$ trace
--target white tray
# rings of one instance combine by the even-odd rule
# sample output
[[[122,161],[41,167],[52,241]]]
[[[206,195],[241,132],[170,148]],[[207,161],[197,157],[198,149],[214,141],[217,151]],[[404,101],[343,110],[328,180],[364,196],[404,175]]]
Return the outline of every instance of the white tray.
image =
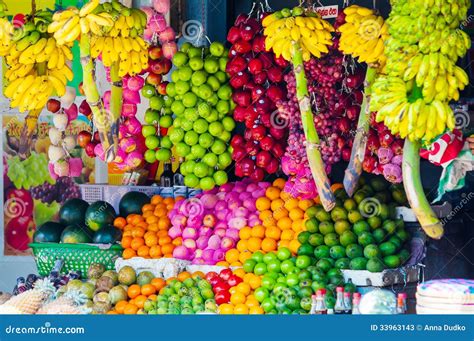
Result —
[[[355,286],[366,286],[385,287],[397,284],[405,284],[414,282],[418,282],[420,275],[420,266],[409,266],[395,269],[388,269],[378,273],[370,272],[366,270],[342,270],[343,275],[346,282],[350,279]]]
[[[176,277],[180,273],[184,271],[190,262],[182,260],[171,258],[151,259],[147,259],[140,257],[136,257],[129,259],[125,260],[122,258],[118,258],[115,263],[115,268],[117,272],[125,266],[130,266],[134,269],[137,274],[144,271],[150,271],[155,277],[162,278],[167,279],[165,278]]]

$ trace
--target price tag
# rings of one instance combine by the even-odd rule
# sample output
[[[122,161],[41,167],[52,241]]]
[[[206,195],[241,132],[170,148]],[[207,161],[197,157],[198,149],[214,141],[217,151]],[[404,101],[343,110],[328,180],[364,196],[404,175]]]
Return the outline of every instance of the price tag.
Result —
[[[338,15],[338,5],[333,5],[331,6],[327,6],[317,7],[316,10],[318,14],[320,14],[323,19],[332,18],[336,18]]]

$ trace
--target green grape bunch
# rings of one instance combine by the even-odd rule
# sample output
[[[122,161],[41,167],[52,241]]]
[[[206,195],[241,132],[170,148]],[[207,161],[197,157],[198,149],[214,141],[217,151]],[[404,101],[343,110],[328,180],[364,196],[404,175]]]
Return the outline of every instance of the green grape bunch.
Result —
[[[8,166],[8,172],[7,174],[10,180],[17,189],[30,189],[31,187],[38,186],[46,182],[54,185],[54,181],[51,177],[48,170],[48,161],[46,155],[33,152],[28,158],[22,161],[17,155],[7,160]]]

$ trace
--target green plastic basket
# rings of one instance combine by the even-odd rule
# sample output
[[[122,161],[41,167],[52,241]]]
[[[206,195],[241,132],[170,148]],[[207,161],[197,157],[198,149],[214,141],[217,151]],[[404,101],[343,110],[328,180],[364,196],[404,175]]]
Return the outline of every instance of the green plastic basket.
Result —
[[[32,243],[28,245],[32,248],[39,274],[42,276],[48,275],[53,268],[56,260],[61,259],[65,262],[60,273],[67,273],[70,271],[81,271],[83,278],[87,276],[88,267],[93,263],[99,263],[104,265],[107,270],[114,270],[116,259],[121,256],[123,250],[120,245],[113,245],[109,248],[104,248],[91,244],[42,243]]]

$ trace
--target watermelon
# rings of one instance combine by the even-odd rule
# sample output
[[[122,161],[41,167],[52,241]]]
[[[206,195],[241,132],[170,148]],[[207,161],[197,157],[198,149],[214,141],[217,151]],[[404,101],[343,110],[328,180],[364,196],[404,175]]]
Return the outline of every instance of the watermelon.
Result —
[[[106,225],[96,232],[93,237],[93,243],[102,244],[114,244],[122,239],[122,232],[118,229],[111,225]]]
[[[116,217],[116,213],[113,207],[108,203],[104,201],[97,201],[89,206],[85,214],[85,222],[88,227],[93,231],[97,231],[103,227],[113,224],[113,222]]]
[[[62,233],[65,228],[65,225],[55,222],[46,222],[39,227],[36,231],[33,238],[34,242],[39,243],[59,243],[61,238]]]
[[[150,203],[150,198],[145,194],[141,192],[132,191],[125,194],[120,201],[119,208],[120,216],[125,217],[131,214],[142,214],[142,207],[146,204]]]
[[[64,243],[74,244],[79,243],[92,243],[92,237],[93,233],[87,226],[79,224],[74,224],[66,227],[63,231],[61,235],[61,242]]]
[[[59,212],[59,220],[62,224],[66,225],[79,224],[85,224],[85,214],[89,206],[87,202],[81,199],[74,198],[66,201],[62,206]]]

